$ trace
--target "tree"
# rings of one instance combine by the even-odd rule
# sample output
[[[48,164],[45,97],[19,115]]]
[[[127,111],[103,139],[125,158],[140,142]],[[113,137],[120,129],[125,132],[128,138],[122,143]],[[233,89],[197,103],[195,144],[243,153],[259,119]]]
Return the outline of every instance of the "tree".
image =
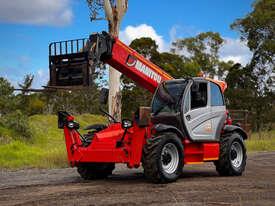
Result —
[[[218,52],[224,41],[221,37],[219,33],[211,32],[204,32],[206,33],[201,33],[194,37],[187,38],[183,39],[179,39],[172,43],[173,47],[171,51],[175,53],[181,54],[182,58],[196,66],[198,70],[201,70],[207,74],[207,75],[214,76],[217,72],[219,68],[219,57]]]
[[[247,110],[251,111],[252,110],[255,93],[255,83],[248,68],[244,67],[241,64],[237,63],[230,68],[227,76],[226,79],[228,86],[227,90],[225,91],[225,95],[229,100],[229,105],[226,105],[231,109],[238,109]]]
[[[151,61],[156,64],[168,73],[175,78],[184,78],[194,76],[199,72],[199,68],[197,63],[196,65],[196,62],[191,61],[188,59],[183,59],[178,55],[170,53],[164,52],[154,56],[151,59]]]
[[[261,131],[266,124],[269,128],[269,124],[275,119],[271,116],[275,116],[273,103],[274,101],[274,94],[267,90],[264,91],[265,95],[260,95],[257,89],[258,82],[253,73],[250,66],[243,67],[238,63],[230,67],[226,80],[228,87],[225,92],[225,96],[229,99],[228,109],[237,109],[246,110],[250,111],[250,117],[253,129],[257,131]]]
[[[120,25],[122,19],[127,10],[128,6],[128,0],[87,0],[89,6],[92,13],[91,14],[91,19],[96,19],[102,9],[103,10],[105,11],[105,15],[108,22],[108,25],[109,33],[116,37],[119,35]],[[110,66],[109,71],[109,113],[113,116],[118,120],[122,119],[121,118],[121,101],[120,82],[120,78],[121,74],[116,70]]]
[[[22,83],[18,83],[18,85],[20,88],[21,90],[22,88],[22,94],[24,95],[30,92],[28,91],[31,87],[33,82],[34,76],[35,75],[30,74],[26,74],[28,75],[25,75]]]
[[[18,106],[21,110],[21,111],[28,114],[29,111],[28,110],[29,105],[32,100],[30,99],[33,98],[29,95],[29,90],[31,87],[33,82],[34,76],[35,75],[28,74],[26,75],[25,75],[23,80],[22,83],[18,83],[18,85],[20,88],[22,92],[21,94],[17,96],[18,101],[16,102],[20,104]]]
[[[58,111],[63,110],[76,114],[90,113],[95,114],[99,114],[99,91],[97,87],[93,86],[91,87],[79,90],[70,91],[66,90],[60,90],[55,92],[51,92],[45,93],[41,96],[41,100],[46,103],[45,104],[44,111],[47,113],[55,113]],[[38,102],[34,105],[33,106],[37,109],[39,109],[39,102]]]
[[[158,46],[154,40],[149,37],[143,37],[141,38],[135,39],[130,43],[130,47],[134,49],[140,54],[144,56],[145,58],[150,59],[155,55],[159,54],[158,53],[157,48],[158,50]]]
[[[275,19],[274,0],[260,0],[254,2],[253,7],[253,11],[248,14],[243,18],[237,19],[230,27],[237,30],[241,33],[242,40],[247,41],[247,45],[253,53],[251,61],[247,66],[247,69],[251,78],[250,78],[254,84],[254,97],[251,103],[252,110],[255,114],[256,129],[260,131],[267,118],[273,110],[272,111],[272,106],[274,103],[274,94],[269,91],[268,82],[269,84],[270,74],[271,72],[275,72],[274,68],[275,54]]]
[[[0,77],[0,115],[2,115],[7,113],[13,110],[14,102],[14,97],[13,93],[14,89],[10,82],[4,78],[2,77]]]
[[[275,17],[274,0],[257,0],[253,5],[253,11],[247,15],[243,18],[237,19],[231,26],[231,28],[239,31],[241,35],[242,40],[247,41],[247,45],[253,53],[253,56],[250,65],[252,67],[255,69],[257,68],[261,70],[265,68],[274,70],[275,52]]]

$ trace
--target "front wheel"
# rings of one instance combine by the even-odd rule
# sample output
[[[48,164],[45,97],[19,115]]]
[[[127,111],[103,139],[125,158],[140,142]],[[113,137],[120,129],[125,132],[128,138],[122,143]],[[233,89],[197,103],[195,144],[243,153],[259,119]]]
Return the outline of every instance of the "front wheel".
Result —
[[[245,169],[247,156],[246,154],[246,150],[243,139],[239,133],[234,132],[232,133],[228,133],[223,136],[221,140],[220,147],[220,156],[218,161],[215,161],[216,169],[219,174],[223,176],[238,176],[242,175],[242,174]]]
[[[182,172],[183,166],[183,146],[180,140],[175,133],[164,133],[157,136],[147,140],[147,144],[144,146],[143,155],[143,160],[142,160],[144,171],[146,177],[153,182],[158,183],[165,183],[174,181],[178,179]]]

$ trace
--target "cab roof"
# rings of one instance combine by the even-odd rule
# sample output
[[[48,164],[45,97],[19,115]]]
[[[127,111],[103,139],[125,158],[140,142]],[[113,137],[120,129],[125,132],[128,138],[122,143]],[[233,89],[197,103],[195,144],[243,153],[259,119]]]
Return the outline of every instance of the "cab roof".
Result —
[[[227,83],[225,81],[215,80],[210,78],[204,77],[194,77],[191,79],[198,80],[204,80],[212,82],[218,85],[220,88],[222,92],[223,94],[224,92],[227,88]],[[165,81],[168,82],[175,82],[180,83],[186,80],[187,79],[172,79],[170,80]]]

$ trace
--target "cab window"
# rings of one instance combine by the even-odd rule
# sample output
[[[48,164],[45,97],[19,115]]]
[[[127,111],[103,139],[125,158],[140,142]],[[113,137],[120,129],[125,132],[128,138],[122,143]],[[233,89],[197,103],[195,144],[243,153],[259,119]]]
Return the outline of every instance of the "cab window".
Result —
[[[224,101],[223,96],[219,87],[219,86],[211,82],[210,84],[211,92],[211,106],[222,106],[224,105]]]
[[[181,82],[167,82],[160,85],[154,97],[152,105],[152,112],[155,116],[156,115],[160,113],[175,113],[179,111],[180,109],[180,101],[179,101],[184,90],[187,84],[186,80]]]
[[[207,106],[207,83],[203,82],[195,82],[191,87],[191,109],[194,109]]]

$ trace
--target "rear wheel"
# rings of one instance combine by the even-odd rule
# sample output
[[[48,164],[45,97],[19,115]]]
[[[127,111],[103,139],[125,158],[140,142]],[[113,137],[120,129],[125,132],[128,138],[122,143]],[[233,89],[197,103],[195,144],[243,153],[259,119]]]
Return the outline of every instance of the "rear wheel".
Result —
[[[170,182],[174,181],[178,179],[182,172],[183,164],[183,147],[181,142],[177,135],[173,133],[164,133],[157,136],[147,140],[147,144],[144,146],[143,155],[143,160],[142,160],[145,176],[150,180],[156,183],[163,183]]]
[[[96,179],[100,179],[105,178],[112,174],[112,172],[115,168],[115,164],[113,163],[80,163],[82,164],[78,165],[77,170],[81,177],[86,180]]]
[[[244,144],[243,139],[239,133],[235,132],[231,133],[228,133],[223,136],[221,140],[220,147],[220,156],[218,161],[215,161],[216,169],[219,174],[223,176],[238,176],[242,175],[242,174],[245,169],[247,156],[246,153],[246,149]]]

